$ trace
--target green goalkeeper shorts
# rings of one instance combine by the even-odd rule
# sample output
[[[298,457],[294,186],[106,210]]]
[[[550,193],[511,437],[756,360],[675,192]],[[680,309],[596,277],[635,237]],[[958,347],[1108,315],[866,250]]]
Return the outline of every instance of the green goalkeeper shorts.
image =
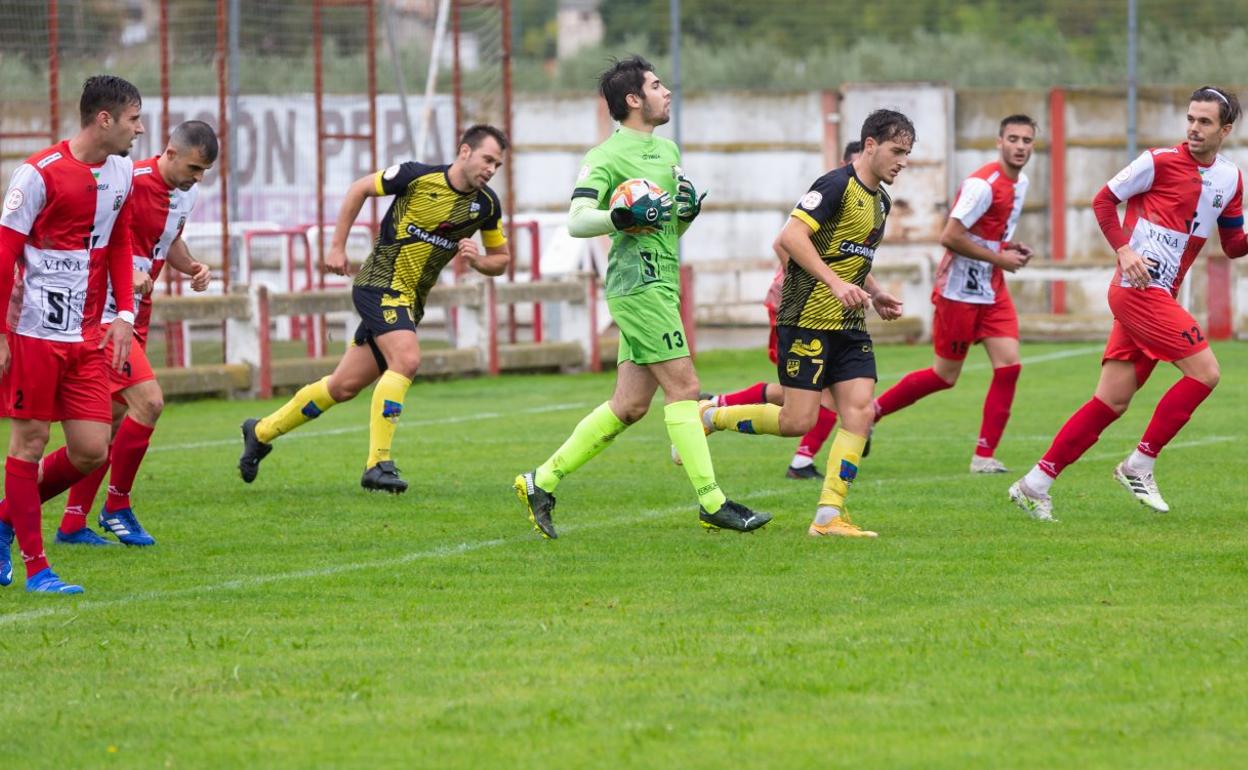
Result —
[[[620,333],[617,363],[630,361],[638,365],[647,365],[688,356],[689,351],[680,313],[680,301],[678,293],[670,287],[657,286],[639,293],[608,298],[608,307]]]

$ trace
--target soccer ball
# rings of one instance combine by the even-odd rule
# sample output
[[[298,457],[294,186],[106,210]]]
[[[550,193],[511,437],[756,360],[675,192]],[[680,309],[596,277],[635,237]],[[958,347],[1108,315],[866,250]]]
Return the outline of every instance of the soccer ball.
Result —
[[[629,208],[635,203],[648,197],[657,200],[667,193],[664,189],[646,179],[635,178],[626,180],[616,187],[610,198],[610,208],[613,210],[617,208]],[[658,222],[648,225],[640,224],[622,231],[634,235],[646,232],[646,230],[661,226]]]

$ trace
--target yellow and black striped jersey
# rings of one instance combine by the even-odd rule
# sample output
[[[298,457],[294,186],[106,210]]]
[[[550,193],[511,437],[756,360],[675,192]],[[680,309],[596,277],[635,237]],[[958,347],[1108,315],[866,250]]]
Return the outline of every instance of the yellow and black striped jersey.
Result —
[[[827,173],[816,180],[790,214],[812,228],[812,242],[825,263],[841,279],[863,287],[871,268],[876,248],[882,239],[886,219],[891,207],[891,200],[883,189],[871,190],[861,183],[850,164]],[[865,311],[846,309],[822,282],[818,280],[790,259],[783,286],[776,324],[823,330],[865,330]]]
[[[448,175],[449,164],[433,166],[414,162],[406,162],[377,172],[375,182],[377,194],[396,196],[383,218],[371,252],[354,281],[355,286],[381,288],[399,292],[405,304],[410,303],[417,323],[423,317],[425,301],[441,270],[456,254],[459,241],[481,230],[485,247],[497,247],[507,242],[500,228],[501,208],[497,195],[487,186],[475,191],[461,192],[451,185]]]

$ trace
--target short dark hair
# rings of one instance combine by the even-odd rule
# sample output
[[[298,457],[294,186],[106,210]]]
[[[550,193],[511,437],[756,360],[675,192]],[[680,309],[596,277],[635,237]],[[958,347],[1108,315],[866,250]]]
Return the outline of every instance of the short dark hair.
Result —
[[[891,140],[896,140],[908,138],[913,142],[917,137],[914,125],[908,117],[897,111],[886,109],[877,109],[868,116],[862,126],[860,139],[864,146],[867,139],[871,138],[878,144]]]
[[[1218,102],[1220,121],[1222,125],[1235,123],[1241,115],[1241,109],[1238,99],[1234,93],[1224,88],[1212,86],[1204,86],[1193,92],[1189,101],[1196,102]]]
[[[607,105],[611,117],[618,122],[628,118],[629,108],[626,97],[631,94],[642,96],[646,72],[654,72],[654,67],[638,54],[622,60],[613,60],[612,66],[602,73],[599,78],[599,90]]]
[[[846,144],[843,152],[842,161],[845,163],[849,163],[853,155],[861,153],[863,148],[863,145],[861,141],[855,140]]]
[[[178,125],[171,134],[170,143],[181,149],[197,149],[208,163],[214,163],[219,153],[219,143],[214,130],[209,124],[198,120],[189,120]]]
[[[132,104],[141,106],[142,100],[139,90],[129,81],[113,75],[97,75],[88,78],[84,83],[80,103],[80,113],[81,125],[85,127],[91,124],[98,113],[103,110],[107,111],[116,119],[123,109]]]
[[[469,127],[462,135],[457,146],[467,145],[473,150],[478,149],[487,136],[496,140],[501,150],[506,151],[510,145],[503,131],[491,125],[485,124],[476,124]]]
[[[1018,113],[1010,115],[1002,119],[999,125],[999,137],[1003,137],[1007,126],[1014,125],[1027,125],[1031,127],[1034,132],[1038,130],[1038,126],[1035,120],[1025,114]]]

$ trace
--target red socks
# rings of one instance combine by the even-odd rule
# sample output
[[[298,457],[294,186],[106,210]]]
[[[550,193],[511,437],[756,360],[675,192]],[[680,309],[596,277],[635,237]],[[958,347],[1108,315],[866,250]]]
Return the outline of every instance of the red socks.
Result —
[[[1184,376],[1164,394],[1160,400],[1137,448],[1140,453],[1155,458],[1161,450],[1182,428],[1189,420],[1193,412],[1211,393],[1212,389],[1198,380]]]
[[[68,534],[78,531],[87,525],[87,517],[91,510],[100,486],[110,466],[108,461],[70,487],[68,498],[59,529],[63,533]]]
[[[130,507],[129,494],[138,470],[148,448],[154,428],[142,425],[126,416],[123,420],[114,437],[110,451],[110,457],[112,469],[105,509],[114,511]]]
[[[1098,398],[1093,397],[1070,417],[1056,435],[1050,447],[1038,464],[1039,469],[1051,477],[1056,478],[1063,469],[1074,462],[1095,443],[1105,428],[1121,416]]]
[[[39,464],[8,457],[5,466],[5,489],[8,519],[13,526],[28,576],[38,573],[49,566],[44,552],[41,528],[41,507],[38,480]]]
[[[812,458],[817,454],[835,426],[837,418],[837,413],[820,405],[816,424],[801,438],[796,454]]]
[[[717,406],[735,406],[766,403],[766,383],[760,382],[739,391],[719,395],[717,401]]]
[[[999,443],[1010,415],[1011,406],[1015,395],[1017,382],[1021,371],[1021,363],[1009,366],[1001,367],[994,370],[991,384],[985,399],[980,433],[975,454],[981,457],[992,457]]]
[[[879,396],[876,400],[876,420],[906,407],[918,400],[933,393],[953,386],[938,376],[932,368],[910,372],[896,384]]]

